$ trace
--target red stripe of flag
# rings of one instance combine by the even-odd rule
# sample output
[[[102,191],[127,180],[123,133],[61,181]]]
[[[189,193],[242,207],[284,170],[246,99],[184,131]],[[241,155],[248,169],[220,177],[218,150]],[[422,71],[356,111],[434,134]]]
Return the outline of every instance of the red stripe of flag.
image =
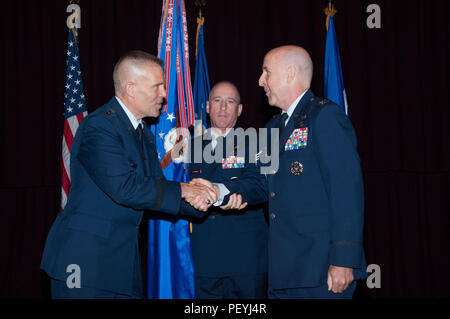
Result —
[[[64,163],[62,163],[62,187],[66,195],[67,196],[68,196],[71,184],[67,171],[66,171]],[[69,163],[68,163],[69,165],[71,164]]]
[[[75,116],[77,116],[78,123],[80,124],[83,119],[84,119],[85,115],[84,113],[79,113]]]
[[[186,93],[187,104],[189,120],[189,125],[194,125],[194,115],[193,96],[192,92],[190,72],[189,65],[188,41],[187,22],[186,17],[185,6],[184,1],[181,1],[182,11],[183,31],[184,49],[185,73]]]
[[[171,49],[173,36],[172,34],[173,16],[174,0],[169,0],[168,7],[168,12],[166,32],[166,41],[164,51],[165,49],[165,70],[164,68],[165,76],[166,90],[169,90],[170,80],[170,76],[171,54]],[[167,113],[167,106],[168,108],[167,102],[162,110]],[[169,50],[166,48],[169,47]]]
[[[178,94],[180,117],[181,127],[186,128],[187,128],[186,114],[185,110],[184,91],[183,87],[184,87],[183,79],[181,70],[179,54],[179,46],[177,46],[177,69],[178,89]]]
[[[73,142],[74,137],[72,133],[72,131],[69,124],[67,120],[66,119],[64,126],[64,137],[66,141],[67,147],[68,145],[69,153]]]

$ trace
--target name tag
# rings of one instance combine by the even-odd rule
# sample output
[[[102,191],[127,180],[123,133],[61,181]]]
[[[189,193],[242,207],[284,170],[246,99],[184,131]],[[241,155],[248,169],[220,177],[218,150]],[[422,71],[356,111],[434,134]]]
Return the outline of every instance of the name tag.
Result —
[[[244,157],[230,156],[229,157],[222,159],[222,169],[242,168],[244,168],[245,164],[245,159]]]
[[[308,128],[299,128],[294,130],[287,141],[285,145],[285,151],[288,151],[301,149],[306,147],[307,145],[308,133]]]

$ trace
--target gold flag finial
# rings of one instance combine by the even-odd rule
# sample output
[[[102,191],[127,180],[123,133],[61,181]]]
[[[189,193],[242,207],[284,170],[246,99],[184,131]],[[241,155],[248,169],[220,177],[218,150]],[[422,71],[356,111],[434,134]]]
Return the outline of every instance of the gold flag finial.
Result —
[[[326,29],[328,32],[328,25],[330,17],[335,15],[337,12],[337,11],[334,5],[331,0],[328,1],[328,6],[323,10],[325,14],[326,16],[327,14],[326,25]]]
[[[199,32],[201,27],[204,23],[204,15],[206,3],[206,0],[195,0],[195,5],[198,12],[197,23],[196,41],[196,45],[195,56],[197,57],[198,37]]]

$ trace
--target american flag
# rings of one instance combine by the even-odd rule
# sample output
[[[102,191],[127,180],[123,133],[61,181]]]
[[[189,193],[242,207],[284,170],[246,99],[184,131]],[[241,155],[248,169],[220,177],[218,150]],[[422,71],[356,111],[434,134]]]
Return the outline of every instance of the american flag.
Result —
[[[70,175],[70,150],[77,130],[83,118],[87,116],[87,111],[81,75],[80,60],[77,42],[76,29],[68,29],[68,35],[67,56],[65,84],[64,123],[64,132],[62,142],[62,156],[61,169],[62,173],[61,206],[63,210],[66,204],[71,184]]]

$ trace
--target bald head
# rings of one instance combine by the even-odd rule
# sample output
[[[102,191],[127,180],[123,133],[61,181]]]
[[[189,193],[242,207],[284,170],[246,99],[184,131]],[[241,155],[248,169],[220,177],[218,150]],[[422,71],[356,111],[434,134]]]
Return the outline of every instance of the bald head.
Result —
[[[126,83],[131,82],[135,83],[143,76],[145,76],[145,72],[144,68],[150,66],[163,67],[163,62],[156,57],[148,53],[141,51],[137,50],[128,52],[122,56],[116,64],[113,73],[113,78],[116,95],[122,95],[124,92]]]
[[[221,88],[226,87],[233,91],[233,95],[234,95],[238,104],[240,103],[240,96],[239,92],[237,88],[232,82],[226,81],[223,81],[216,83],[211,90],[209,96],[209,101],[214,95],[216,90],[220,90]]]
[[[313,71],[313,63],[309,54],[306,50],[298,46],[289,45],[285,46],[278,47],[268,52],[267,55],[271,54],[275,55],[285,69],[291,66],[294,66],[298,72],[296,79],[301,83],[303,87],[309,88],[311,83]]]
[[[267,53],[264,59],[263,70],[262,74],[259,80],[259,85],[263,87],[269,100],[269,104],[278,107],[286,111],[292,103],[297,97],[310,88],[313,71],[313,64],[310,56],[306,50],[300,47],[290,45],[288,46],[283,46],[273,49]]]
[[[209,114],[211,122],[211,126],[220,132],[220,134],[225,134],[227,130],[235,126],[238,118],[241,114],[243,106],[240,102],[240,95],[238,89],[233,83],[227,81],[223,81],[215,84],[210,93],[206,108],[208,114]]]

